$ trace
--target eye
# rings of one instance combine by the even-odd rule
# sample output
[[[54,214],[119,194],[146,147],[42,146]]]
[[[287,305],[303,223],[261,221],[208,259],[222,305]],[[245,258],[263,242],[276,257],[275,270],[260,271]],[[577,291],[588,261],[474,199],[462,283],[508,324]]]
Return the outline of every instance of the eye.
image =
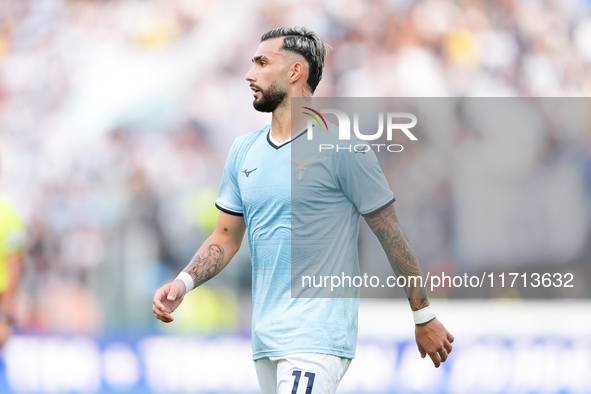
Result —
[[[262,68],[263,67],[267,64],[265,61],[261,61],[260,63]]]

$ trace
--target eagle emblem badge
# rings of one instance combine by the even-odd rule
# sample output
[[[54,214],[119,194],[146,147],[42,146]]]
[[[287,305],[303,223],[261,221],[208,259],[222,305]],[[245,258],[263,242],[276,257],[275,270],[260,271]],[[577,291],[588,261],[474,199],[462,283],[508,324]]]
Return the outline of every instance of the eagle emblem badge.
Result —
[[[307,166],[316,162],[318,161],[316,160],[312,160],[302,161],[298,159],[289,159],[297,165],[295,172],[295,176],[296,180],[301,181],[306,177],[307,171]]]

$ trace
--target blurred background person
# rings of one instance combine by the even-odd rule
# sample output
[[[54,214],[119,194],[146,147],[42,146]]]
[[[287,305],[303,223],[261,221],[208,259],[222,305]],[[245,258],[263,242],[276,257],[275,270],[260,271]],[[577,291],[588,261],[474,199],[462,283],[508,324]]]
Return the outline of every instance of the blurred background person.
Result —
[[[24,222],[20,214],[0,188],[0,347],[2,347],[10,335],[14,324],[15,296],[20,283],[24,267],[25,245],[26,231]]]

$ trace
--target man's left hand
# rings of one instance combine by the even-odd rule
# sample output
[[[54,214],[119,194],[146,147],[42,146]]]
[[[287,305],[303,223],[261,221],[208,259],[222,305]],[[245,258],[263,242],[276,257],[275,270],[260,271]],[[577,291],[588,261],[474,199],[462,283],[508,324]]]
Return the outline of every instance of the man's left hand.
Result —
[[[425,358],[428,353],[436,368],[438,368],[442,362],[446,361],[447,357],[452,350],[452,345],[454,338],[437,318],[436,318],[422,326],[415,325],[415,336],[417,345],[422,358]]]

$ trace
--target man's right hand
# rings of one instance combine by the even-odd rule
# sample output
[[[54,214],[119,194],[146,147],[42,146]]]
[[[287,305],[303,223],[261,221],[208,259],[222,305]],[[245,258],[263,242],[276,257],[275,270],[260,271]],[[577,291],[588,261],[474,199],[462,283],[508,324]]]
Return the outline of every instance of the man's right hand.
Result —
[[[170,283],[165,285],[157,290],[153,299],[153,312],[156,316],[156,318],[166,323],[174,322],[174,319],[171,314],[180,304],[183,300],[186,292],[184,282],[178,279]]]

